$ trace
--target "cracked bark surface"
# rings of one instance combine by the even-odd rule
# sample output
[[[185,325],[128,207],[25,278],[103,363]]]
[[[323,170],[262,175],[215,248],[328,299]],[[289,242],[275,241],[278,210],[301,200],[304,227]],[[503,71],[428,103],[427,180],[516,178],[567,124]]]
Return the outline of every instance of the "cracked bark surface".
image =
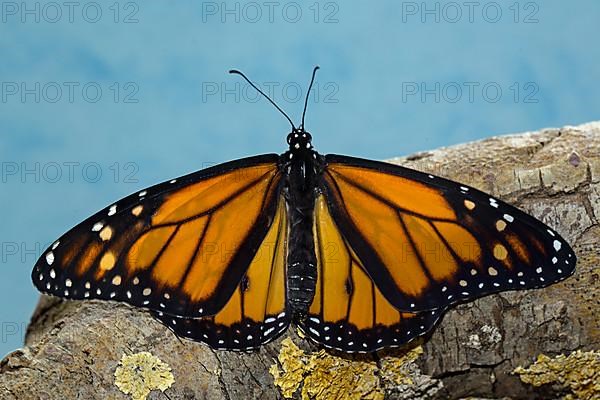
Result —
[[[504,293],[486,297],[450,310],[424,345],[424,353],[417,361],[420,372],[442,382],[444,387],[430,398],[458,398],[471,396],[493,398],[554,398],[562,394],[559,387],[531,388],[509,372],[518,366],[531,364],[538,354],[568,354],[576,349],[589,350],[600,348],[600,315],[598,311],[600,291],[600,122],[585,125],[500,137],[431,151],[393,160],[407,166],[436,174],[474,186],[523,209],[559,231],[572,245],[579,260],[575,275],[563,282],[545,289]],[[74,398],[127,399],[114,384],[114,372],[122,354],[149,351],[171,366],[176,383],[164,393],[152,392],[149,399],[187,399],[282,398],[268,369],[275,363],[281,344],[281,339],[253,353],[216,352],[203,345],[178,340],[171,332],[147,314],[124,305],[105,302],[68,302],[43,296],[32,318],[24,347],[8,355],[0,362],[0,398],[5,399],[70,399]],[[421,393],[417,381],[413,390],[385,387],[388,398],[414,398],[414,393]],[[307,351],[316,349],[289,329],[287,336]]]

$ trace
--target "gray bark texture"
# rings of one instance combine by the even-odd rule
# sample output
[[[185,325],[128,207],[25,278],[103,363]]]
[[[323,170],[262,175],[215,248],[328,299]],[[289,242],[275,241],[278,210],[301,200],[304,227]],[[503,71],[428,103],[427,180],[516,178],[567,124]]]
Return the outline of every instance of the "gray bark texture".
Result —
[[[147,351],[169,365],[175,382],[163,392],[154,389],[148,399],[236,399],[249,398],[272,399],[285,397],[281,385],[292,382],[290,360],[301,364],[296,377],[298,389],[292,384],[293,398],[391,398],[456,399],[463,398],[524,399],[557,398],[571,393],[562,382],[535,387],[522,381],[513,371],[517,366],[530,366],[538,355],[568,355],[577,349],[588,352],[600,349],[600,225],[600,122],[580,126],[498,137],[394,159],[395,163],[439,175],[479,188],[528,212],[555,229],[573,246],[579,262],[575,274],[565,281],[544,289],[504,293],[486,297],[448,311],[432,335],[421,343],[423,352],[399,368],[397,361],[406,353],[399,350],[372,355],[348,356],[320,351],[290,328],[286,336],[253,353],[237,353],[212,350],[205,345],[180,340],[147,313],[122,304],[94,301],[68,301],[42,296],[31,319],[24,347],[9,354],[0,363],[0,399],[129,399],[115,384],[115,371],[123,355]],[[282,356],[287,337],[299,346],[297,360]],[[275,383],[275,369],[279,370],[278,387]]]

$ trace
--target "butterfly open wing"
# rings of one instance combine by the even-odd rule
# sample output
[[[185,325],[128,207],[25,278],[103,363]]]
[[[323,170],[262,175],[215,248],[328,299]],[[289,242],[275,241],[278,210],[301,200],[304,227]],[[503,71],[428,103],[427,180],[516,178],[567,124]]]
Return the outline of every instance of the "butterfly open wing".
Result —
[[[319,195],[316,203],[315,214],[314,234],[318,265],[316,292],[307,317],[300,325],[305,334],[313,340],[326,346],[347,352],[371,352],[386,347],[396,347],[407,343],[413,339],[430,331],[440,317],[443,310],[426,311],[421,313],[402,312],[393,307],[367,273],[363,264],[343,237],[332,218],[324,197]]]
[[[98,298],[118,300],[173,315],[195,317],[214,314],[223,308],[233,295],[262,243],[275,217],[281,185],[277,154],[252,157],[215,166],[147,189],[129,196],[92,216],[69,231],[45,251],[34,267],[31,278],[40,291],[72,299]]]
[[[198,318],[182,318],[155,311],[151,313],[179,336],[207,344],[214,348],[236,350],[251,350],[276,338],[284,332],[289,325],[291,318],[286,311],[286,296],[285,263],[287,252],[287,237],[288,229],[285,202],[283,198],[278,201],[277,211],[273,223],[232,296],[223,309],[213,316]]]
[[[408,311],[420,311],[446,307],[451,303],[477,298],[490,293],[507,290],[543,287],[566,278],[573,272],[576,260],[572,249],[557,233],[539,221],[519,210],[480,191],[448,180],[390,164],[336,155],[327,155],[321,190],[325,193],[332,216],[343,237],[385,298],[397,309]]]

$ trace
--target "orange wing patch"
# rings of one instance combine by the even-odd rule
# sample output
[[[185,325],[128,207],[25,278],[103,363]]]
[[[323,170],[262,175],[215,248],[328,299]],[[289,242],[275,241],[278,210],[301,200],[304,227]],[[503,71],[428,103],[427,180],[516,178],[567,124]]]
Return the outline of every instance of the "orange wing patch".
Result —
[[[348,190],[349,181],[368,190],[375,195],[399,208],[428,217],[446,219],[455,219],[456,215],[453,209],[439,192],[430,186],[425,185],[416,181],[397,176],[381,173],[370,169],[347,166],[342,164],[330,164],[328,170],[336,176],[336,180],[343,192]],[[388,189],[402,187],[402,191]]]
[[[275,316],[285,311],[285,270],[287,222],[284,202],[281,198],[275,219],[267,235],[258,250],[246,274],[243,278],[234,295],[223,309],[214,316],[215,323],[229,325],[246,319],[250,319],[255,322],[261,322],[270,316]]]
[[[400,185],[411,181],[402,178],[392,177],[382,174],[384,182],[379,187],[373,182],[367,185],[366,179],[375,177],[374,172],[358,172],[350,173],[350,168],[333,166],[335,173],[325,176],[330,187],[335,187],[337,191],[337,203],[342,205],[353,227],[360,233],[360,237],[374,250],[379,263],[384,266],[386,274],[399,292],[412,299],[407,303],[416,305],[431,290],[453,281],[460,262],[468,262],[477,263],[481,256],[480,244],[473,235],[455,220],[456,216],[441,194],[430,188],[418,183],[413,183],[407,187],[389,187],[384,185]],[[434,214],[433,209],[442,214],[436,219],[427,216]],[[420,191],[424,189],[422,202],[417,201]],[[371,262],[365,261],[367,268],[371,268]],[[402,198],[405,192],[409,195],[406,200]]]
[[[316,203],[314,228],[315,246],[317,250],[318,270],[315,296],[309,310],[309,315],[303,326],[305,333],[314,340],[327,346],[346,351],[373,351],[384,347],[399,346],[428,331],[442,312],[416,314],[401,312],[394,308],[386,299],[366,272],[364,266],[350,246],[342,237],[328,209],[324,197],[319,196]]]
[[[286,297],[285,264],[287,252],[287,220],[285,202],[281,197],[274,221],[254,257],[246,273],[225,306],[215,316],[191,319],[175,317],[162,313],[155,313],[156,317],[172,329],[177,335],[206,343],[215,348],[221,348],[246,350],[255,348],[278,337],[289,326],[290,318],[286,313]]]
[[[274,169],[273,165],[259,165],[249,169],[235,170],[211,178],[189,186],[181,190],[166,196],[165,201],[153,216],[152,221],[153,225],[176,223],[190,218],[194,218],[199,214],[207,214],[213,208],[223,203],[226,199],[234,197],[238,193],[242,192],[259,182],[264,183],[265,177],[272,176]]]

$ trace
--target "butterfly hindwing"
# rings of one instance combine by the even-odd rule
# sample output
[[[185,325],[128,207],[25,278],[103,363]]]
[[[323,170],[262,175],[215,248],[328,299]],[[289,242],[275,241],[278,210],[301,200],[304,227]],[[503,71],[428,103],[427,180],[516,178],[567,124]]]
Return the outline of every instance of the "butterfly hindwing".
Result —
[[[236,289],[273,221],[281,188],[281,178],[278,165],[278,156],[274,154],[251,157],[223,164],[154,186],[131,195],[102,210],[67,232],[43,253],[32,272],[33,282],[42,292],[72,299],[113,299],[179,316],[192,316],[213,315],[225,305]]]
[[[413,339],[429,332],[441,315],[441,310],[427,311],[420,313],[401,312],[392,306],[366,272],[363,264],[345,241],[332,218],[324,197],[319,195],[315,209],[314,237],[318,263],[316,291],[306,319],[299,325],[305,334],[313,340],[328,347],[348,352],[371,352],[386,347],[396,347],[408,343]]]
[[[420,311],[446,307],[451,303],[477,298],[487,294],[505,290],[542,287],[566,278],[573,272],[576,260],[573,251],[564,239],[541,222],[514,207],[475,189],[444,179],[391,164],[335,155],[327,155],[321,188],[326,197],[334,221],[383,296],[396,308],[406,311]]]
[[[248,269],[226,305],[214,316],[198,318],[184,318],[153,311],[154,316],[176,333],[178,336],[205,343],[216,349],[251,350],[280,336],[288,327],[291,317],[286,311],[286,296],[285,263],[287,252],[287,220],[285,202],[282,197],[279,201],[273,223],[255,255]]]

